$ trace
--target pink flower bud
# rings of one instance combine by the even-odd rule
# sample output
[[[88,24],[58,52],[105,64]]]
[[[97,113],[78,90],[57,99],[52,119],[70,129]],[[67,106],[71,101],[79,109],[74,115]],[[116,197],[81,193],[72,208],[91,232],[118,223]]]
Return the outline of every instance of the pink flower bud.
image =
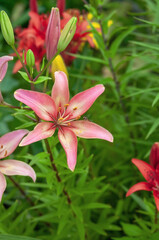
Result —
[[[13,57],[11,56],[2,56],[4,57],[0,57],[0,83],[2,81],[5,76],[5,75],[7,71],[8,65],[8,61],[13,60]]]
[[[46,55],[48,60],[51,60],[56,53],[57,51],[57,46],[60,35],[60,17],[58,8],[52,8],[49,20],[48,26],[47,28],[45,42],[46,40]]]

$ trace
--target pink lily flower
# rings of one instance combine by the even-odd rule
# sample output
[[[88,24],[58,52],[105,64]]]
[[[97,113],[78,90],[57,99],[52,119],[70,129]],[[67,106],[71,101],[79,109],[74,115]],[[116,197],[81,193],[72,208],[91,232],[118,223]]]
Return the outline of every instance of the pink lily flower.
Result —
[[[6,160],[0,161],[0,202],[2,198],[2,196],[6,188],[6,181],[4,175],[6,175],[10,176],[15,175],[29,176],[33,179],[34,183],[36,179],[36,175],[33,169],[27,164],[23,162],[16,160],[12,160],[8,159]],[[0,159],[4,158],[8,156],[13,153],[13,152],[16,148],[20,142],[21,140],[28,132],[27,130],[17,130],[8,133],[4,135],[0,138]]]
[[[46,36],[45,40],[46,44],[46,55],[49,62],[57,52],[57,47],[60,35],[61,30],[60,25],[60,17],[58,8],[52,8],[46,32]]]
[[[159,143],[155,143],[152,147],[151,149],[150,158],[150,164],[147,163],[141,160],[136,159],[132,159],[132,161],[136,166],[139,170],[146,180],[148,182],[140,182],[132,186],[128,191],[126,195],[126,197],[137,191],[144,190],[148,191],[152,191],[155,201],[158,212],[159,210]]]
[[[11,56],[2,56],[4,57],[0,57],[0,83],[2,81],[6,74],[8,66],[8,61],[13,60],[13,57]]]
[[[87,120],[78,120],[92,105],[99,95],[100,96],[102,94],[105,88],[102,84],[97,85],[85,91],[81,92],[76,95],[69,101],[69,93],[67,75],[63,72],[57,71],[59,72],[55,72],[55,82],[52,89],[52,93],[51,97],[44,93],[42,93],[20,89],[15,92],[15,98],[20,101],[32,108],[39,118],[47,122],[38,123],[36,127],[24,138],[20,144],[20,146],[24,146],[43,139],[50,137],[54,134],[56,128],[58,128],[58,138],[66,153],[68,166],[73,172],[76,164],[77,152],[77,136],[83,138],[96,138],[103,139],[108,141],[113,142],[113,137],[110,132],[98,125]]]

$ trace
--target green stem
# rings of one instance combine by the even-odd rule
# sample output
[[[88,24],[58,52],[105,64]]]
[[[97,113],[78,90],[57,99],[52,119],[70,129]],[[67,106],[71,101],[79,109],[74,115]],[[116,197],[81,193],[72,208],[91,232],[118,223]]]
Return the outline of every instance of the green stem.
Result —
[[[26,67],[26,66],[23,61],[21,57],[15,47],[16,46],[12,46],[12,47],[20,61],[27,74],[30,81],[34,81],[33,80],[27,68]]]
[[[59,183],[63,182],[62,181],[60,177],[56,166],[54,162],[54,160],[51,149],[49,143],[47,139],[44,139],[44,140],[46,147],[47,151],[49,154],[51,165],[52,168],[56,175],[56,178]],[[63,189],[63,192],[67,199],[68,204],[71,204],[71,199],[69,195],[65,189]]]
[[[56,57],[59,53],[58,51],[54,56],[45,66],[33,80],[34,83],[39,77],[40,76],[43,74],[46,69],[50,66],[52,62]]]
[[[158,220],[158,216],[157,218],[158,212],[157,208],[156,206],[155,213],[155,224],[157,224]]]

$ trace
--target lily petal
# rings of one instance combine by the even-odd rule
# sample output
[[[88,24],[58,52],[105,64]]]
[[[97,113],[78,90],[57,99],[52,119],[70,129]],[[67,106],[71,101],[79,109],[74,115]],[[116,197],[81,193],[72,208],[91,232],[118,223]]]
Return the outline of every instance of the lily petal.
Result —
[[[71,129],[76,135],[77,136],[83,138],[96,138],[103,139],[108,141],[113,142],[113,137],[111,133],[102,127],[92,122],[85,120],[81,120],[77,121],[73,121],[71,124]]]
[[[31,177],[34,182],[35,182],[36,178],[36,175],[32,167],[25,163],[21,161],[15,160],[2,160],[4,161],[0,161],[0,172],[4,174],[9,176],[16,175],[28,176]]]
[[[39,117],[40,118],[47,121],[52,121],[55,117],[56,119],[56,107],[54,102],[53,99],[49,96],[47,94],[34,91],[19,89],[14,93],[14,97],[18,100],[29,106],[30,108],[34,110],[34,111]]]
[[[159,196],[158,191],[153,191],[153,194],[155,201],[156,206],[158,211],[159,211]]]
[[[156,177],[155,169],[150,165],[147,163],[141,160],[136,159],[132,159],[132,161],[136,166],[147,181],[150,182]]]
[[[29,131],[27,130],[15,130],[17,131],[13,131],[8,133],[4,135],[0,138],[0,159],[1,159],[10,155],[16,148],[21,140]]]
[[[55,71],[55,82],[52,89],[52,97],[55,102],[57,108],[57,110],[60,106],[62,109],[63,110],[65,104],[68,104],[69,100],[69,94],[68,81],[67,77],[65,73],[61,71],[57,71],[56,73]]]
[[[70,119],[78,117],[85,113],[92,105],[97,98],[103,93],[105,89],[103,85],[101,84],[97,85],[96,86],[84,91],[79,93],[72,98],[69,103],[69,105],[66,111],[65,116],[69,114],[70,114]]]
[[[0,202],[2,198],[2,196],[6,188],[6,180],[2,173],[0,173]]]
[[[152,191],[152,188],[150,184],[146,182],[140,182],[136,184],[131,187],[128,191],[126,195],[126,197],[127,197],[133,193],[137,191],[144,190],[148,191]]]
[[[13,57],[11,56],[2,56],[4,57],[0,57],[0,83],[2,81],[6,74],[8,66],[8,61],[13,60]]]
[[[39,141],[46,138],[51,137],[54,133],[56,128],[54,126],[53,128],[53,123],[47,122],[43,122],[38,124],[37,124],[33,131],[32,131],[23,139],[19,145],[19,146],[23,146],[31,144],[31,143]]]
[[[157,143],[154,143],[151,149],[150,156],[150,161],[151,167],[152,165],[155,169],[159,168],[159,142],[155,142]]]
[[[75,134],[70,130],[68,128],[62,127],[64,128],[59,129],[58,133],[58,137],[61,144],[65,151],[67,158],[67,162],[68,166],[71,171],[75,171],[74,170],[76,164],[77,154],[77,138]]]

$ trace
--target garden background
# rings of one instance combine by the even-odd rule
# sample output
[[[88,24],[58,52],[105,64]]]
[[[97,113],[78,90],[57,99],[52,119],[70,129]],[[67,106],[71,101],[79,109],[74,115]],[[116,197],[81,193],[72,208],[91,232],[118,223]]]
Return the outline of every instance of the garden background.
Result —
[[[75,58],[67,68],[71,96],[99,84],[104,84],[105,90],[93,105],[88,112],[84,114],[84,118],[94,122],[107,129],[111,132],[114,138],[113,143],[98,139],[88,139],[78,138],[78,149],[77,164],[74,172],[70,171],[67,166],[65,153],[59,142],[56,134],[49,139],[56,166],[62,181],[58,182],[54,173],[50,167],[48,156],[43,141],[37,142],[25,147],[18,147],[12,156],[16,159],[29,163],[34,169],[38,178],[34,184],[28,177],[14,176],[12,181],[7,177],[7,188],[3,196],[0,206],[0,240],[63,240],[67,239],[76,240],[119,240],[154,240],[159,238],[159,228],[155,203],[151,192],[140,191],[126,198],[126,193],[131,186],[138,182],[143,181],[143,177],[131,161],[132,157],[149,162],[149,156],[152,145],[159,140],[159,17],[159,0],[109,1],[105,0],[73,1],[66,1],[66,9],[78,9],[81,16],[86,16],[90,26],[91,38],[96,43],[94,47],[90,46],[89,42],[85,41],[74,55],[67,53],[69,57],[74,56]],[[0,110],[0,136],[16,129],[25,129],[32,130],[34,125],[28,122],[28,119],[24,117],[25,110],[21,111],[1,105]],[[30,84],[22,78],[19,73],[11,73],[17,59],[14,55],[14,61],[10,61],[7,73],[0,87],[5,102],[17,106],[21,105],[14,97],[14,91],[20,88],[30,89]],[[19,26],[27,28],[29,20],[29,0],[17,1],[0,0],[0,10],[6,11],[15,29]],[[50,0],[38,0],[38,12],[48,14],[52,7],[56,7],[56,1]],[[0,56],[12,54],[13,50],[8,46],[0,31]],[[69,204],[62,189],[67,190],[71,199],[71,204]],[[54,80],[50,79],[46,90],[51,91]],[[41,91],[43,83],[36,85],[36,91]],[[96,23],[102,30],[97,30]]]

